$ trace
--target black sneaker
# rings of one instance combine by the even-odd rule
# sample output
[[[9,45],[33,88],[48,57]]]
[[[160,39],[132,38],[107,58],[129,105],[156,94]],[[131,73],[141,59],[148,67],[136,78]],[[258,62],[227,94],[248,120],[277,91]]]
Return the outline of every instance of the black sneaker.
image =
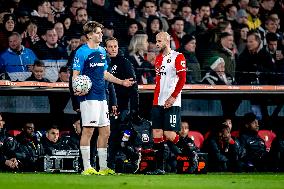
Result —
[[[156,169],[155,171],[145,173],[148,175],[165,175],[165,171],[160,169]]]

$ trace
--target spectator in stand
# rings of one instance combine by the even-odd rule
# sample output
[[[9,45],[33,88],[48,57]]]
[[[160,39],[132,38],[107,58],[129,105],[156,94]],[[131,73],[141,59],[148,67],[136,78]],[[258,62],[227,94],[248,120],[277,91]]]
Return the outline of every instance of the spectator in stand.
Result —
[[[253,84],[258,85],[273,84],[274,79],[274,76],[270,74],[274,71],[274,65],[272,59],[272,58],[268,52],[263,46],[260,36],[260,34],[255,32],[249,32],[247,38],[247,45],[245,49],[239,56],[237,67],[238,74],[237,77],[238,84],[250,85]]]
[[[70,29],[69,31],[71,25],[71,21],[72,22],[70,17],[65,17],[63,20],[64,27],[65,31],[65,33],[71,33]]]
[[[44,41],[42,44],[40,41],[35,45],[35,49],[34,50],[36,54],[40,60],[54,60],[67,59],[68,57],[66,49],[65,49],[58,45],[58,35],[54,27],[50,27],[49,29],[48,27],[43,36]]]
[[[149,84],[154,82],[154,74],[153,74],[151,69],[155,69],[152,63],[150,61],[152,60],[146,60],[144,56],[147,52],[148,48],[148,35],[143,32],[138,31],[133,37],[130,42],[129,49],[129,60],[132,64],[134,68],[136,77],[137,84]]]
[[[237,14],[237,9],[236,5],[232,4],[228,4],[225,8],[225,20],[229,21],[232,25],[233,22],[235,22]]]
[[[91,15],[92,20],[96,21],[100,23],[104,23],[102,22],[108,17],[110,13],[109,12],[105,7],[106,1],[104,0],[90,0],[90,4],[89,2],[87,11],[89,15],[90,17]]]
[[[268,153],[266,150],[265,141],[258,136],[259,126],[257,118],[255,114],[253,113],[248,113],[244,115],[243,120],[243,124],[241,125],[240,132],[240,138],[239,138],[242,151],[243,155],[242,154],[241,161],[242,161],[244,165],[244,169],[247,171],[265,171],[268,166]]]
[[[248,6],[249,0],[237,0],[238,9],[242,9],[246,10],[246,9]]]
[[[53,93],[48,96],[49,98],[50,110],[50,114],[52,122],[52,123],[62,127],[67,126],[65,125],[64,124],[64,110],[70,99],[70,94],[68,93],[62,93],[58,92],[60,93]],[[57,81],[55,82],[63,82],[67,83],[69,82],[70,72],[67,66],[62,66],[64,67],[61,67],[59,72]]]
[[[109,22],[107,21],[102,25],[104,25],[103,32],[103,41],[104,41],[109,38],[112,37],[114,37],[115,34],[114,31],[115,30],[113,22]]]
[[[213,50],[213,54],[216,56],[222,57],[224,59],[225,63],[225,70],[226,74],[228,74],[234,77],[235,75],[236,64],[235,59],[235,53],[233,52],[234,44],[234,38],[232,33],[224,32],[219,35],[219,39],[217,44],[215,48]]]
[[[248,18],[247,25],[249,26],[249,30],[259,30],[261,28],[261,24],[262,24],[260,19],[259,18],[259,9],[260,5],[258,1],[259,0],[250,0],[248,6],[247,10],[248,12]]]
[[[0,53],[5,50],[9,47],[8,38],[11,34],[11,33],[15,31],[16,19],[14,15],[12,14],[5,14],[3,17],[3,24],[0,25],[0,42],[1,40],[0,47]]]
[[[81,4],[82,2],[82,7],[87,10],[88,4],[88,0],[80,0]]]
[[[247,25],[248,15],[246,11],[247,10],[241,9],[239,10],[238,11],[236,17],[236,21],[234,22],[232,22],[232,28],[235,30],[239,28],[240,28],[240,26],[245,24],[246,25]]]
[[[247,40],[247,34],[249,31],[249,29],[247,25],[245,24],[240,24],[238,29],[236,30],[235,31],[234,38],[235,36],[235,41],[238,53],[239,54],[241,54],[244,50],[246,48]]]
[[[87,9],[82,8],[78,8],[76,11],[75,19],[74,21],[76,22],[72,23],[71,24],[71,25],[69,29],[70,32],[74,33],[78,33],[83,34],[83,26],[88,20],[88,14],[86,10]]]
[[[196,36],[197,40],[196,56],[200,63],[203,70],[208,70],[208,60],[211,56],[212,58],[212,49],[215,49],[217,45],[217,43],[220,39],[220,34],[224,32],[226,32],[230,34],[233,33],[232,28],[230,22],[226,21],[221,21],[223,22],[219,22],[217,26],[215,28],[202,33],[200,33]]]
[[[278,21],[280,19],[278,19],[274,17],[270,16],[270,18],[269,16],[265,22],[265,27],[266,31],[265,32],[266,34],[271,33],[273,33],[277,35],[278,41],[277,39],[278,43],[278,44],[283,46],[282,40],[284,39],[284,34],[278,31],[278,24],[279,26]],[[264,45],[267,45],[267,42],[264,38]]]
[[[64,3],[65,4],[64,0],[51,0],[51,9],[53,16],[54,14],[55,21],[59,21],[63,19],[64,16],[66,16],[66,11],[65,7]]]
[[[26,10],[24,8],[20,8],[16,10],[15,11],[14,13],[17,19],[17,22],[16,31],[20,33],[21,35],[25,30],[27,25],[30,21],[30,13]]]
[[[75,51],[77,49],[81,42],[80,37],[81,39],[81,35],[76,33],[75,34],[71,34],[68,38],[69,38],[68,40],[68,44],[67,49],[69,59],[68,57],[68,62],[68,63],[66,64],[71,65],[71,63],[69,61],[72,61],[72,57],[71,59],[70,57],[73,51]]]
[[[132,38],[135,34],[136,32],[140,30],[140,32],[143,28],[141,24],[137,21],[134,19],[130,19],[128,27],[128,35],[127,39],[128,39],[127,45],[128,47]]]
[[[126,48],[127,50],[127,32],[130,19],[135,19],[135,11],[131,10],[130,9],[129,0],[117,0],[114,8],[111,12],[112,12],[107,20],[113,24],[115,31],[115,35],[114,35],[118,40],[120,43],[120,49],[124,52]]]
[[[161,17],[168,21],[169,20],[173,19],[174,17],[174,13],[173,15],[171,4],[172,6],[172,2],[168,0],[161,0],[159,5],[159,9],[158,13],[160,17]]]
[[[2,66],[7,73],[20,72],[26,72],[31,71],[31,67],[37,58],[33,51],[31,49],[25,48],[22,44],[21,46],[22,39],[21,35],[14,31],[8,39],[9,43],[9,47],[7,50],[0,54],[0,70]],[[21,78],[17,78],[17,79],[21,81]]]
[[[284,58],[283,53],[284,55],[284,51],[283,44],[282,46],[280,42],[279,44],[279,40],[276,33],[268,33],[266,34],[266,38],[267,44],[266,49],[272,57],[275,65],[275,69],[278,73],[279,74],[278,76],[277,83],[275,84],[280,84],[280,85],[284,84]]]
[[[232,138],[230,133],[230,129],[226,124],[222,123],[213,128],[208,138],[204,141],[203,146],[203,151],[208,153],[208,159],[209,171],[223,171],[221,172],[228,171],[240,171],[241,169],[241,163],[239,160],[241,156],[241,149],[238,140]]]
[[[184,31],[184,19],[181,17],[174,17],[171,21],[171,28],[169,33],[171,36],[171,47],[174,51],[175,50],[179,48],[180,48],[181,42],[182,37],[186,34]]]
[[[259,12],[259,16],[262,23],[265,23],[265,21],[269,16],[272,12],[273,14],[273,9],[275,5],[276,0],[260,0],[259,3],[260,3]]]
[[[196,57],[195,53],[196,45],[196,40],[194,36],[192,35],[187,34],[185,35],[184,35],[181,41],[181,47],[178,51],[185,55],[186,63],[186,67],[188,70],[186,77],[186,83],[189,84],[199,83],[201,79],[201,74],[200,65],[197,58]]]
[[[163,25],[163,31],[167,31],[169,28],[169,26],[167,20],[164,20],[166,19],[159,16],[159,15],[157,11],[157,8],[155,0],[144,0],[143,2],[142,0],[143,9],[142,13],[143,12],[142,16],[139,17],[138,20],[142,25],[144,29],[145,29],[147,25],[147,21],[148,17],[152,15],[152,16],[156,16],[160,17],[161,21],[162,21]]]
[[[57,22],[54,24],[54,28],[58,36],[58,45],[64,48],[65,49],[66,49],[68,44],[67,42],[67,38],[65,34],[64,27],[63,23],[59,22]]]
[[[211,8],[209,4],[207,3],[202,3],[199,8],[199,13],[196,14],[195,18],[196,32],[198,33],[206,31],[213,28],[213,25],[211,15]]]
[[[38,42],[40,41],[40,37],[38,35],[38,27],[35,23],[31,21],[31,22],[28,23],[26,29],[23,34],[23,39],[22,43],[25,47],[29,48],[34,49],[34,45]]]
[[[195,20],[195,16],[192,12],[192,9],[190,5],[189,4],[185,4],[183,5],[182,5],[181,9],[179,15],[180,13],[180,15],[184,20],[184,32],[188,34],[192,34],[196,30],[195,23],[194,18]]]
[[[28,78],[25,80],[28,81],[45,82],[51,82],[46,78],[44,77],[45,73],[45,68],[44,63],[38,60],[36,60],[33,65],[32,70],[32,75]]]
[[[35,21],[40,30],[44,30],[50,25],[55,23],[54,15],[52,14],[50,2],[47,0],[39,0],[34,3],[36,3],[36,7],[31,14],[31,19]]]
[[[67,11],[68,18],[70,18],[70,22],[71,21],[75,20],[76,13],[78,8],[83,8],[83,6],[80,0],[72,0],[71,4],[68,10]]]
[[[155,16],[149,16],[147,20],[146,33],[148,36],[148,42],[151,43],[155,44],[156,42],[156,37],[157,33],[161,32],[163,27],[162,22],[159,17]]]

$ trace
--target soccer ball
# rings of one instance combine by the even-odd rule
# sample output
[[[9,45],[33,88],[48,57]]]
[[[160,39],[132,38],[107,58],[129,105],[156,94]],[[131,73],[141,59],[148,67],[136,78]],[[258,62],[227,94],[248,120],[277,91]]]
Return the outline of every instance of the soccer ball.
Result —
[[[76,93],[88,93],[92,86],[92,82],[90,78],[88,76],[84,75],[80,75],[78,76],[74,79],[72,85],[73,83],[73,91]]]

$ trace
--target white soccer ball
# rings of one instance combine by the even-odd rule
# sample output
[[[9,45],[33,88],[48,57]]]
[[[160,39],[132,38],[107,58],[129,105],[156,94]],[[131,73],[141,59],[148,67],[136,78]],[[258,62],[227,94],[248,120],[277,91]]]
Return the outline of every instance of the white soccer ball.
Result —
[[[76,77],[73,81],[73,91],[76,93],[88,93],[92,86],[92,82],[90,78],[88,76],[84,75],[80,75]]]

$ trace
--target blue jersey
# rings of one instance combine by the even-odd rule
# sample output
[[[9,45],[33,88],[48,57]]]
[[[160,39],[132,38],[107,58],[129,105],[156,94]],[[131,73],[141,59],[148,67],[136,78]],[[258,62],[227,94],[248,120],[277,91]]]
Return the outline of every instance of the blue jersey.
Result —
[[[80,101],[89,100],[100,100],[98,101],[106,100],[105,82],[104,75],[104,71],[106,71],[108,67],[106,59],[106,52],[104,48],[100,46],[94,49],[88,48],[90,47],[86,44],[80,47],[76,52],[75,56],[73,60],[73,70],[80,71],[81,76],[82,75],[86,75],[90,78],[92,82],[92,86],[88,94],[79,98]]]

